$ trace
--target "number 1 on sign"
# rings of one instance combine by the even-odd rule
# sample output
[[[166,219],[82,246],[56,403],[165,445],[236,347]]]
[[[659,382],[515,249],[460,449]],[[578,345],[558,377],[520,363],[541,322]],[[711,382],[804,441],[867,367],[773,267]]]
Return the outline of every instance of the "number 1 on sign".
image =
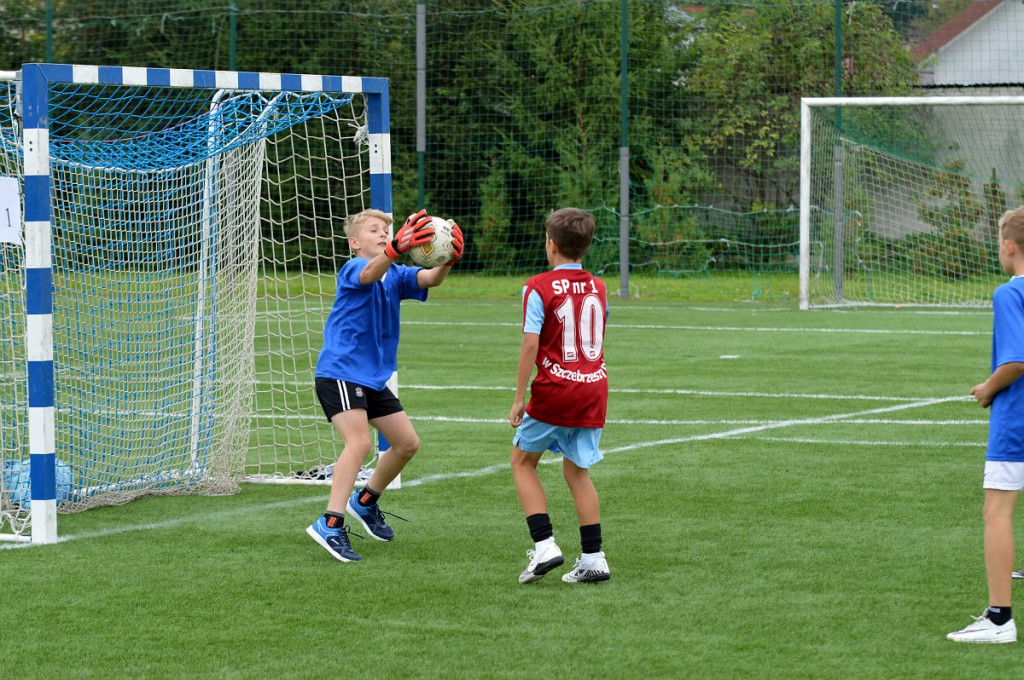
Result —
[[[13,177],[0,177],[0,241],[21,245],[21,203],[18,179]]]

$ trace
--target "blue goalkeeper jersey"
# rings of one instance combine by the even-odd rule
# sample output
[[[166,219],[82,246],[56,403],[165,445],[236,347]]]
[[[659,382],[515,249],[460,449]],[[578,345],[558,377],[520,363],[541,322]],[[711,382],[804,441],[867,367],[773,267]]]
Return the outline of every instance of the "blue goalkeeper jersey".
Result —
[[[346,262],[339,272],[337,278],[336,298],[326,321],[324,331],[324,343],[318,358],[315,375],[319,377],[349,381],[376,390],[382,390],[397,367],[397,354],[400,331],[400,302],[404,299],[427,300],[427,290],[419,288],[416,277],[420,268],[393,264],[379,281],[366,285],[359,283],[359,276],[370,260],[356,257]]]
[[[1024,378],[1020,378],[996,394],[991,405],[988,446],[985,460],[1024,462]],[[1024,362],[1024,277],[1014,277],[1009,281],[999,286],[993,296],[994,317],[992,343],[992,371],[1004,364],[1014,362]]]

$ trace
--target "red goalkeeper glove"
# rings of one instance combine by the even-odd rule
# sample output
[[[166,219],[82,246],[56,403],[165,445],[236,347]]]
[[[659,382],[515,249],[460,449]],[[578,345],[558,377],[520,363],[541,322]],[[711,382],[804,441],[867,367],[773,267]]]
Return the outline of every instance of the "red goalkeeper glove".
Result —
[[[403,226],[399,229],[394,238],[385,248],[386,255],[394,261],[411,248],[429,243],[435,231],[431,223],[432,217],[427,215],[425,209],[408,217]]]
[[[463,233],[458,224],[451,220],[453,239],[454,239],[452,247],[453,253],[451,260],[444,265],[450,267],[451,267],[460,259],[463,253],[464,241]]]

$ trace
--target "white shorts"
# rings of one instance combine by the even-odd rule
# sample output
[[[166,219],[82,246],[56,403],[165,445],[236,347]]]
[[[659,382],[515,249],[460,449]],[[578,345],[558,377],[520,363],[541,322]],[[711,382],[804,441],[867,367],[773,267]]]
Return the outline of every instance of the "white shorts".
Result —
[[[985,461],[983,488],[988,489],[1016,491],[1024,489],[1024,462],[1006,461]]]
[[[587,469],[604,458],[599,447],[602,428],[567,427],[552,425],[537,420],[525,414],[524,419],[517,429],[512,442],[524,452],[539,453],[549,450],[557,454],[562,454],[580,468]]]

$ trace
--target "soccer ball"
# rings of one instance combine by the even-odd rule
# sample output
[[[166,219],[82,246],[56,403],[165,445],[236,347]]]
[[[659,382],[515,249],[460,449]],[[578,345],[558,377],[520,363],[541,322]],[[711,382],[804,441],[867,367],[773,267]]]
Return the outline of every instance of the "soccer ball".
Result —
[[[18,461],[10,460],[3,463],[0,467],[0,479],[2,479],[2,489],[9,494],[11,503],[21,506],[26,509],[31,507],[30,473],[31,475],[30,460]],[[58,503],[72,499],[72,478],[70,465],[66,462],[58,460],[56,466],[56,495]]]
[[[453,249],[454,243],[454,222],[436,216],[431,218],[431,225],[435,231],[430,242],[426,244],[412,248],[408,252],[413,263],[419,266],[428,268],[440,266],[450,261],[454,253]]]

